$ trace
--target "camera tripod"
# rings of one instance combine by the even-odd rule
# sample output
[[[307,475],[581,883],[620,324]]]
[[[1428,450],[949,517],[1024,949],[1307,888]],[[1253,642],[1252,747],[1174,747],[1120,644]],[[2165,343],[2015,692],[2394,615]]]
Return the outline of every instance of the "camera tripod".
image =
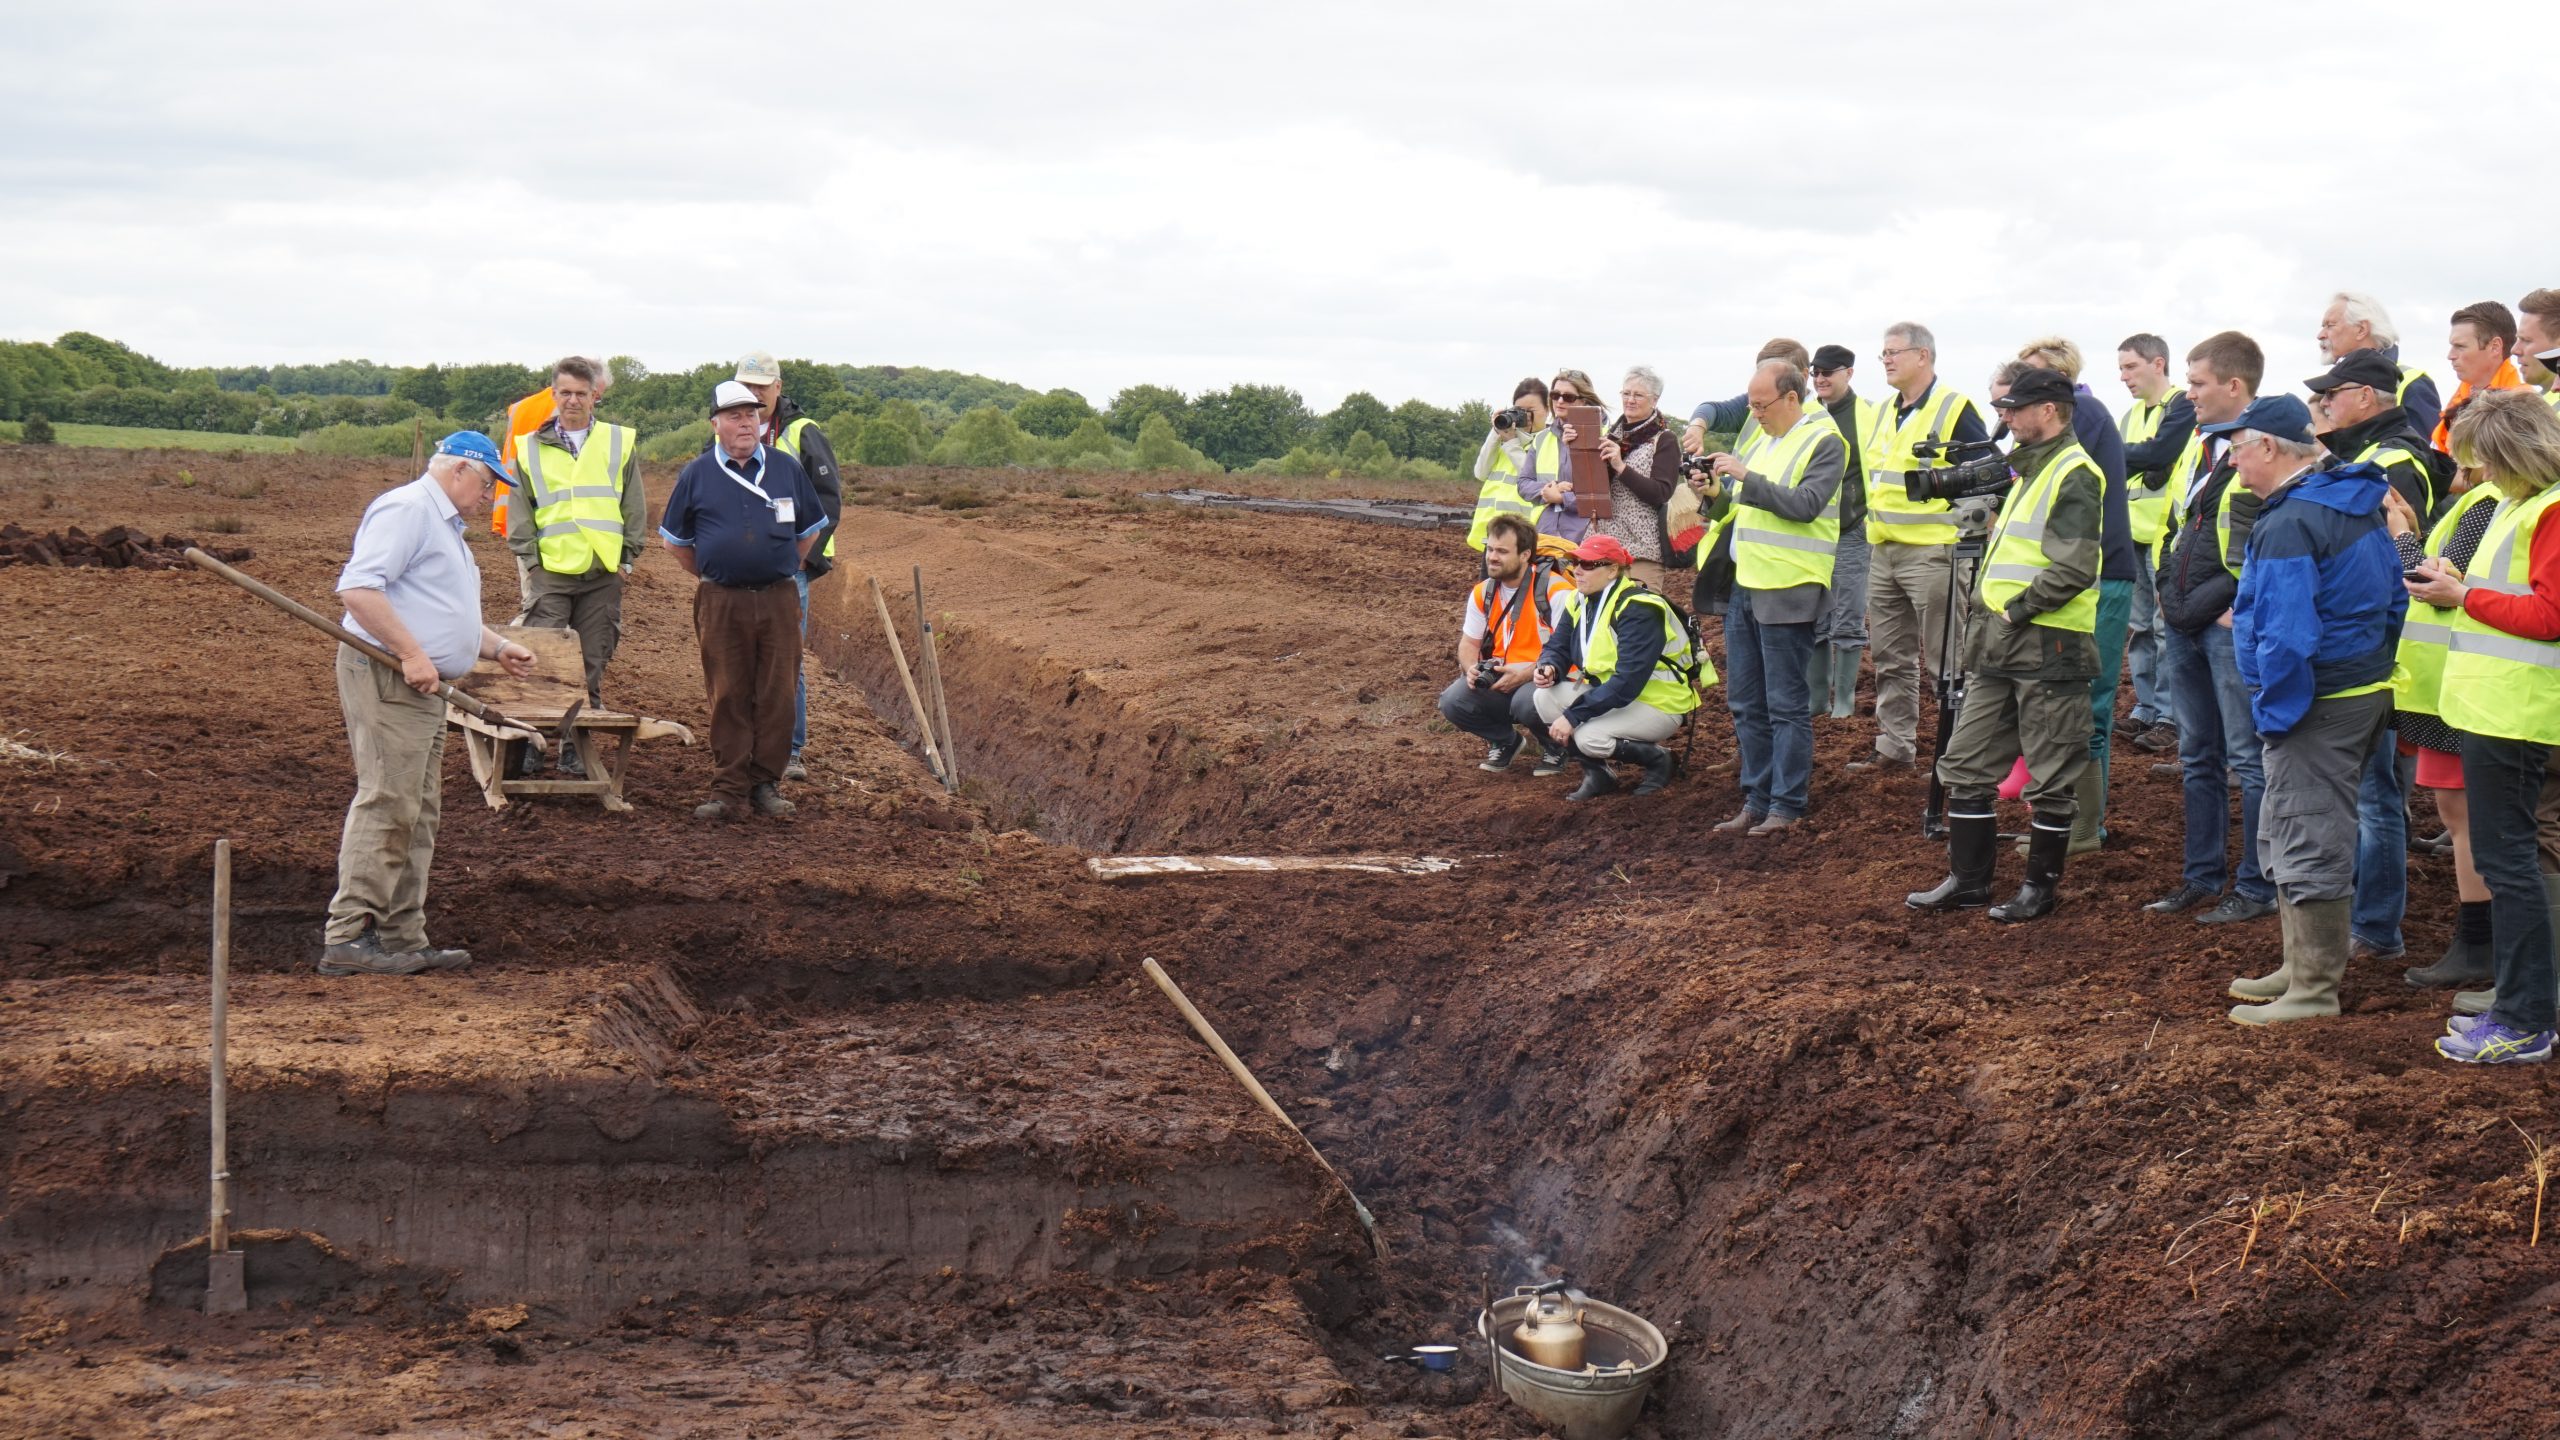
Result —
[[[1952,549],[1937,670],[1936,691],[1937,710],[1923,818],[1923,837],[1936,842],[1946,839],[1946,791],[1937,771],[1960,716],[1965,690],[1963,671],[1956,654],[1965,609],[1980,580],[1980,567],[1989,545],[1989,534],[1960,534]]]

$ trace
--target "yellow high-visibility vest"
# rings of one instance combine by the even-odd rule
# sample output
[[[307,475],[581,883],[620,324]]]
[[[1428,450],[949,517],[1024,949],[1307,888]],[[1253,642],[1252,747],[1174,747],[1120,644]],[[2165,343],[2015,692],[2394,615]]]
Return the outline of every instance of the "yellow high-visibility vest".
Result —
[[[1735,585],[1749,589],[1772,590],[1807,584],[1830,586],[1833,577],[1839,532],[1840,496],[1836,488],[1819,514],[1809,521],[1791,521],[1765,509],[1737,502],[1732,512]],[[1837,424],[1824,412],[1810,409],[1785,436],[1758,435],[1747,451],[1736,454],[1741,462],[1773,483],[1790,490],[1800,484],[1821,441],[1841,439]]]
[[[2074,442],[2055,453],[2035,476],[2026,478],[2004,508],[1986,553],[1980,589],[1986,603],[1993,611],[2002,611],[2050,566],[2043,547],[2051,509],[2066,476],[2084,469],[2103,487],[2103,474],[2081,446]],[[2033,624],[2080,633],[2095,633],[2099,596],[2094,582],[2059,607],[2030,617]]]
[[[2560,744],[2560,642],[2535,641],[2501,631],[2472,617],[2466,609],[2452,612],[2440,693],[2440,711],[2445,722],[2466,733],[2541,744]],[[2560,497],[2560,486],[2548,486],[2528,500],[2503,504],[2487,530],[2466,580],[2468,587],[2506,595],[2529,594],[2530,549],[2537,525]]]
[[[1936,387],[1907,418],[1900,415],[1897,401],[1885,399],[1886,414],[1874,449],[1864,454],[1867,506],[1866,534],[1871,544],[1889,543],[1947,545],[1958,539],[1958,527],[1949,502],[1940,499],[1914,503],[1908,496],[1903,476],[1922,465],[1914,450],[1921,440],[1947,440],[1964,413],[1980,414],[1973,400],[1951,389]]]
[[[2156,547],[2168,528],[2169,486],[2176,479],[2173,465],[2168,482],[2157,490],[2129,489],[2128,510],[2132,543],[2147,548]],[[2185,392],[2174,387],[2157,402],[2136,402],[2119,421],[2122,437],[2127,448],[2156,439],[2169,405]]]
[[[516,470],[531,506],[539,557],[544,569],[556,574],[581,575],[593,569],[615,570],[622,561],[624,536],[622,512],[624,458],[637,446],[633,428],[594,421],[584,447],[572,459],[566,450],[541,443],[534,433],[516,440]]]
[[[2439,714],[2443,673],[2451,639],[2452,610],[2412,599],[2409,604],[2391,675],[2395,709],[2431,715]],[[2422,553],[2427,557],[2443,557],[2462,518],[2480,503],[2495,503],[2500,497],[2495,487],[2483,484],[2466,491],[2428,533]]]
[[[1667,599],[1623,577],[1601,597],[1598,619],[1584,648],[1580,667],[1587,681],[1595,687],[1608,683],[1617,668],[1616,619],[1631,603],[1657,609],[1665,631],[1664,653],[1636,698],[1668,714],[1685,714],[1700,704],[1696,686],[1681,673],[1690,664],[1699,667],[1698,685],[1715,683],[1716,675],[1704,654],[1693,654],[1684,625]],[[1565,599],[1568,623],[1580,624],[1588,599],[1578,590]]]
[[[1500,514],[1517,514],[1534,527],[1545,506],[1522,498],[1517,487],[1518,469],[1507,449],[1497,443],[1487,468],[1488,473],[1481,485],[1467,540],[1470,548],[1483,551],[1490,524]]]
[[[797,461],[803,460],[803,436],[807,430],[814,427],[815,421],[810,417],[803,415],[794,417],[776,438],[775,448]],[[823,557],[833,560],[836,552],[836,535],[831,527],[822,550]]]

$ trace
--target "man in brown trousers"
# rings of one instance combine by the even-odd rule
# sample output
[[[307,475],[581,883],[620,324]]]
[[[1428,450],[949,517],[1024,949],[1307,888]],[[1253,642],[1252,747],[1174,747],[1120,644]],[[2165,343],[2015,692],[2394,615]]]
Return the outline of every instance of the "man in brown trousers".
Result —
[[[701,582],[694,598],[694,617],[711,713],[710,741],[716,768],[712,798],[694,810],[698,819],[735,818],[748,809],[778,817],[795,809],[776,789],[789,758],[800,650],[800,610],[794,578],[829,526],[814,487],[797,459],[762,443],[763,408],[753,390],[733,380],[717,386],[712,409],[714,444],[681,472],[663,513],[661,535],[681,564]]]

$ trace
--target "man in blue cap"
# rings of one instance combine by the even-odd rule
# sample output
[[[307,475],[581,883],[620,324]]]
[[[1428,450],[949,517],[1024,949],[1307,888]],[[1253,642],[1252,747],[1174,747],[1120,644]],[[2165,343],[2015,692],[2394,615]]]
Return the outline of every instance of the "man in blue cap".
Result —
[[[482,623],[480,571],[463,537],[467,517],[485,510],[503,473],[497,445],[479,432],[459,432],[440,441],[424,475],[376,497],[363,514],[336,589],[346,609],[343,625],[399,661],[396,674],[351,646],[338,647],[336,679],[357,773],[357,791],[344,822],[335,893],[328,908],[320,973],[406,975],[468,964],[468,952],[429,946],[423,907],[438,825],[446,706],[439,689],[490,657],[519,677],[529,673],[535,656]]]
[[[2227,436],[2237,479],[2259,502],[2232,611],[2234,655],[2248,688],[2252,723],[2262,740],[2266,789],[2259,833],[2264,871],[2276,887],[2283,938],[2282,963],[2272,974],[2233,982],[2231,1020],[2254,1026],[2336,1014],[2351,949],[2351,908],[2355,891],[2358,782],[2391,719],[2391,676],[2407,602],[2398,553],[2386,527],[2382,503],[2391,479],[2370,461],[2326,468],[2307,405],[2290,395],[2258,397],[2233,421],[2204,427]]]

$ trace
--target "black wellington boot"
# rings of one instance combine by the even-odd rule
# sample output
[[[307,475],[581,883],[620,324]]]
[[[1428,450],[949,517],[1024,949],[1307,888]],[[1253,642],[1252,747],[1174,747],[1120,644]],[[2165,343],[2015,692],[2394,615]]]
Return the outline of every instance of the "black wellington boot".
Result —
[[[1583,773],[1582,783],[1565,798],[1572,802],[1586,801],[1615,792],[1618,788],[1608,762],[1583,756],[1579,758]]]
[[[1622,740],[1616,742],[1614,753],[1617,760],[1642,766],[1642,777],[1632,792],[1639,797],[1656,793],[1667,786],[1673,772],[1673,757],[1665,747],[1651,743]]]
[[[2008,903],[1991,907],[1989,914],[1993,920],[2008,923],[2030,922],[2050,914],[2058,905],[2058,888],[2072,836],[2072,816],[2039,814],[2033,818],[2025,874],[2020,890]]]
[[[1996,814],[1951,813],[1947,816],[1950,874],[1935,889],[1906,895],[1906,904],[1914,910],[1936,912],[1989,905],[1997,838]]]

